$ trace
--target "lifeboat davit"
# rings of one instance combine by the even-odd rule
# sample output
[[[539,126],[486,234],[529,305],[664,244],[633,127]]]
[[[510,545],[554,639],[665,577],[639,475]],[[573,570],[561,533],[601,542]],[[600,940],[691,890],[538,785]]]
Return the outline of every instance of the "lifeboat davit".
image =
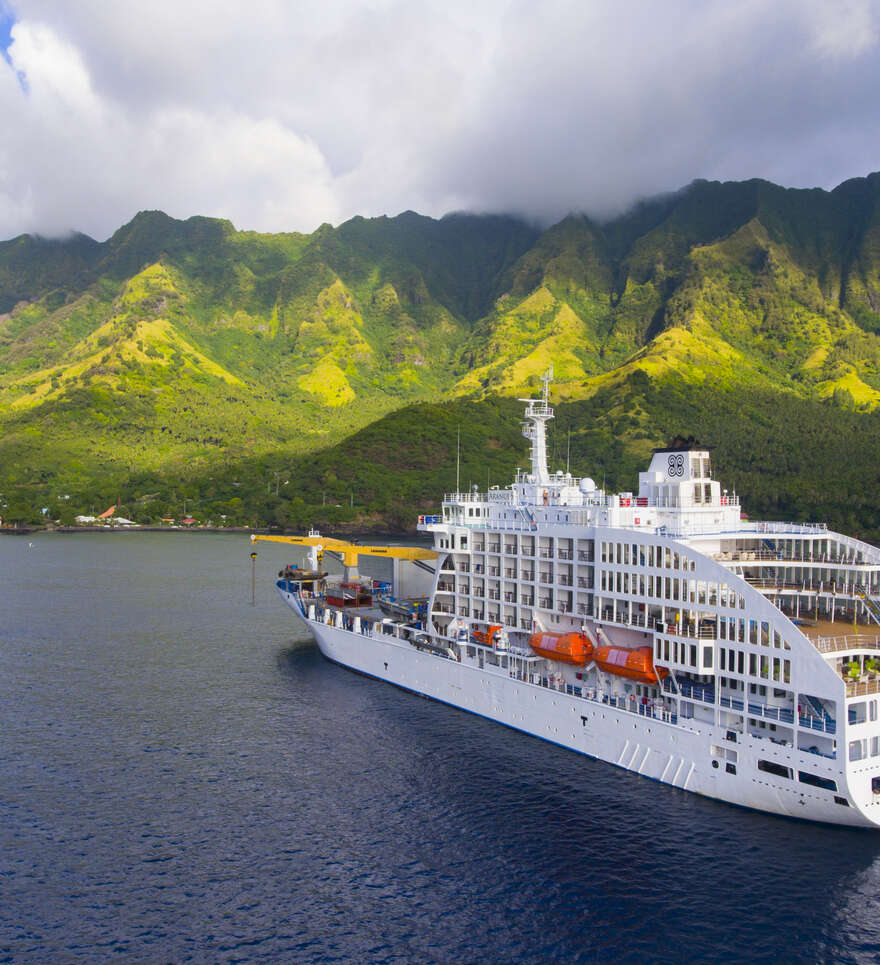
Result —
[[[593,654],[593,644],[585,635],[577,633],[559,633],[544,632],[533,634],[529,639],[530,646],[536,655],[559,662],[580,666],[586,666]]]
[[[643,683],[657,683],[658,678],[663,679],[670,672],[665,668],[654,668],[652,648],[647,646],[634,649],[628,649],[611,646],[596,647],[593,658],[599,669],[605,672],[624,677]]]

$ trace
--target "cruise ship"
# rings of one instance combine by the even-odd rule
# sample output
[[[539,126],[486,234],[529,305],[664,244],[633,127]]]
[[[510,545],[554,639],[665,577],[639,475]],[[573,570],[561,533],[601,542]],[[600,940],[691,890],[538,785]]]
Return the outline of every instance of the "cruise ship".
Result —
[[[880,549],[817,524],[751,521],[742,514],[738,496],[713,478],[710,449],[687,443],[656,450],[635,492],[604,492],[590,479],[547,469],[546,424],[553,418],[547,373],[540,399],[525,399],[524,434],[531,444],[531,465],[508,486],[447,494],[439,514],[419,517],[418,529],[433,537],[433,548],[353,547],[314,533],[307,537],[253,537],[312,546],[312,570],[318,570],[318,554],[338,544],[346,569],[341,578],[306,583],[282,575],[276,584],[285,602],[309,626],[323,655],[337,663],[679,789],[774,814],[863,828],[880,828]],[[370,588],[356,567],[363,553],[391,557],[396,598],[427,600],[418,617],[389,617],[370,606]]]

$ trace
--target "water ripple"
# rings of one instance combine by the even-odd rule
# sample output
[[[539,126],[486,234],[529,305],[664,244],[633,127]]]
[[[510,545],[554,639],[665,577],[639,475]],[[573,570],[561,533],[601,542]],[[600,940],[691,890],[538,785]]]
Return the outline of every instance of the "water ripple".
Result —
[[[14,539],[0,539],[4,579],[0,595],[0,962],[154,962],[451,963],[514,962],[874,962],[880,958],[880,928],[873,913],[880,896],[880,837],[754,814],[663,787],[326,663],[270,591],[271,559],[256,607],[249,606],[249,546],[240,537],[141,536],[36,537],[30,554]]]

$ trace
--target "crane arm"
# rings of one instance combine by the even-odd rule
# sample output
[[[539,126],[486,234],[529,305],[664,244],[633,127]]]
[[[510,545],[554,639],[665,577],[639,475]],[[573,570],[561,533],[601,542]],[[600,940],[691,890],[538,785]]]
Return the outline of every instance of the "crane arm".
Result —
[[[315,535],[305,536],[282,536],[253,534],[251,538],[252,542],[263,541],[284,543],[296,545],[320,546],[324,549],[341,553],[344,565],[348,567],[356,566],[359,555],[365,555],[408,560],[421,560],[436,559],[438,555],[437,551],[422,547],[400,546],[366,546]]]

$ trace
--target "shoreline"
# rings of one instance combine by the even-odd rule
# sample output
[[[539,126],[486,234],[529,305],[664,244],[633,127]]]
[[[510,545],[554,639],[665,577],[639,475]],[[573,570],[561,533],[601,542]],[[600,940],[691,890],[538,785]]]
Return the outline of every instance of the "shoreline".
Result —
[[[88,535],[103,534],[163,533],[178,535],[182,534],[291,535],[302,535],[297,530],[274,530],[267,527],[258,528],[244,527],[180,527],[137,525],[128,527],[75,526],[69,527],[58,526],[48,527],[0,527],[0,536],[24,536],[38,534]],[[357,532],[340,532],[342,536],[354,542],[362,542],[370,540],[398,540],[408,538],[420,539],[420,534],[416,531],[381,531],[370,530]],[[331,538],[329,533],[323,535]]]

